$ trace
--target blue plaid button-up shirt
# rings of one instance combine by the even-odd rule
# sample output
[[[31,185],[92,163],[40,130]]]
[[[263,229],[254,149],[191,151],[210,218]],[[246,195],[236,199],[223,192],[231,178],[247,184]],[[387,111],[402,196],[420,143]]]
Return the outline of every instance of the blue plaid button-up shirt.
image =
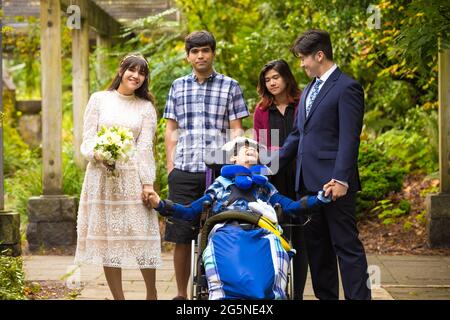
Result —
[[[173,82],[167,99],[163,117],[167,119],[174,119],[178,125],[178,138],[174,162],[175,168],[190,172],[206,172],[205,157],[211,151],[220,147],[228,140],[227,133],[230,121],[248,116],[249,112],[239,85],[237,81],[214,71],[206,81],[200,84],[194,73],[177,79]]]

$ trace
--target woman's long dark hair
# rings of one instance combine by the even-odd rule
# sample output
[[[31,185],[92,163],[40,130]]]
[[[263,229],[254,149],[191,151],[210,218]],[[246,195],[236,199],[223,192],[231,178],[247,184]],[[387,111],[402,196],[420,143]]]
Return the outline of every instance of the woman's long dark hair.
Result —
[[[274,101],[274,97],[267,88],[265,80],[265,75],[268,71],[273,69],[278,72],[285,82],[288,102],[297,105],[299,100],[301,91],[299,90],[298,85],[293,75],[289,66],[285,60],[281,59],[271,61],[264,65],[260,73],[259,78],[257,90],[261,101],[258,102],[258,107],[265,111],[268,108],[272,105]]]
[[[124,57],[121,61],[118,72],[108,88],[109,91],[117,90],[120,85],[123,76],[126,70],[133,68],[138,68],[140,72],[144,72],[145,76],[144,82],[142,84],[139,88],[135,90],[134,94],[138,97],[145,100],[152,102],[154,105],[155,100],[148,87],[149,85],[149,68],[147,60],[143,56],[139,54],[131,54]]]

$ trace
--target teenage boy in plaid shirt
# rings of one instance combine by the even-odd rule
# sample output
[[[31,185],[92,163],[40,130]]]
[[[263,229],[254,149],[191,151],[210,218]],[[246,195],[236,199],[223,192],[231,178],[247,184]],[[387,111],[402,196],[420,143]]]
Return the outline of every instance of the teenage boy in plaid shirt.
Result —
[[[214,37],[208,31],[197,31],[188,35],[185,39],[185,48],[188,62],[192,65],[193,73],[175,80],[172,84],[167,100],[163,117],[167,119],[165,137],[166,155],[169,191],[168,198],[174,202],[186,205],[202,196],[206,186],[206,169],[205,160],[210,152],[222,146],[228,140],[242,133],[242,118],[247,117],[249,113],[238,82],[231,78],[216,72],[213,68],[216,44]],[[174,265],[178,294],[174,299],[180,300],[187,298],[187,286],[190,273],[191,241],[198,235],[198,219],[189,223],[174,219],[173,223],[168,221],[165,232],[165,241],[175,242]],[[227,132],[230,128],[231,137],[227,137]]]

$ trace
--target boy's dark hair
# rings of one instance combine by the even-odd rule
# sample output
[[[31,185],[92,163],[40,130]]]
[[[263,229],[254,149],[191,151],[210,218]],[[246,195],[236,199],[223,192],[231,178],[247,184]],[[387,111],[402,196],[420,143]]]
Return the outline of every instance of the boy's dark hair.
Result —
[[[333,57],[332,46],[330,36],[328,32],[321,30],[317,30],[313,29],[305,32],[297,38],[292,47],[291,51],[297,58],[301,54],[307,56],[317,53],[318,51],[322,51],[328,60],[333,61]]]
[[[185,39],[185,49],[187,54],[189,53],[192,48],[197,47],[210,46],[211,50],[215,53],[216,45],[216,41],[213,35],[209,32],[205,30],[201,30],[203,31],[196,31],[189,34]]]

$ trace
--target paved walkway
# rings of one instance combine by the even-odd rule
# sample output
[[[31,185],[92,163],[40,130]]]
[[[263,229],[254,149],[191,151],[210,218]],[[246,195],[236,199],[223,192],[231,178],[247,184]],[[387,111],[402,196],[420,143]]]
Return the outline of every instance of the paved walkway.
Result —
[[[439,299],[450,300],[450,257],[428,256],[401,256],[369,255],[368,260],[372,283],[372,295],[374,300],[385,300],[400,299],[405,300],[428,299]],[[101,300],[112,299],[101,267],[87,266],[77,269],[72,265],[73,257],[69,256],[24,256],[24,267],[27,281],[40,281],[44,280],[65,282],[70,286],[77,287],[77,279],[81,279],[83,286],[81,294],[77,299]],[[171,253],[163,253],[163,267],[157,271],[157,287],[159,299],[170,299],[176,295],[176,286]],[[123,285],[126,298],[140,300],[145,298],[145,286],[139,270],[123,270]],[[308,276],[304,297],[308,300],[315,299],[309,275]],[[343,297],[343,293],[341,288],[341,300]]]

